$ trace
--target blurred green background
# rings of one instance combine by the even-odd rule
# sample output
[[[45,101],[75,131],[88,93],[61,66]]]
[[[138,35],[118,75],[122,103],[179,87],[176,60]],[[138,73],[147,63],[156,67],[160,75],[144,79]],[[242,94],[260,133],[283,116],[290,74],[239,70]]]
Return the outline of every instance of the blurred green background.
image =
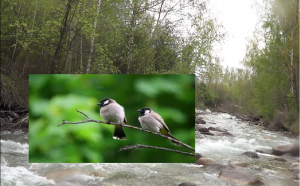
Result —
[[[139,114],[136,110],[143,107],[149,107],[161,115],[174,136],[190,146],[195,147],[195,90],[194,92],[195,79],[194,75],[65,75],[31,74],[29,77],[29,108],[30,112],[29,131],[29,163],[56,162],[64,163],[115,162],[170,163],[189,162],[194,163],[194,157],[159,150],[149,149],[140,149],[117,152],[120,148],[128,145],[141,144],[171,148],[191,152],[193,152],[183,147],[177,147],[173,145],[171,141],[149,133],[140,132],[132,129],[124,128],[127,138],[125,141],[115,140],[112,138],[113,132],[113,126],[97,123],[87,123],[76,125],[65,125],[57,127],[63,120],[72,121],[81,121],[86,119],[84,116],[76,112],[77,109],[85,113],[92,119],[102,120],[99,114],[100,106],[96,105],[105,97],[114,99],[125,108],[126,117],[129,125],[141,127],[138,121]]]

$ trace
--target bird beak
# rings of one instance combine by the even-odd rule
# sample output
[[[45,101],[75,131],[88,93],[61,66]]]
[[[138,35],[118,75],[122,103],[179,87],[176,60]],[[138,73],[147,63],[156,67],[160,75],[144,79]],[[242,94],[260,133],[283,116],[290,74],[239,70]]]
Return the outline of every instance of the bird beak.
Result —
[[[102,108],[102,103],[98,103],[97,105],[100,105]]]
[[[137,112],[141,112],[141,109],[138,109]]]

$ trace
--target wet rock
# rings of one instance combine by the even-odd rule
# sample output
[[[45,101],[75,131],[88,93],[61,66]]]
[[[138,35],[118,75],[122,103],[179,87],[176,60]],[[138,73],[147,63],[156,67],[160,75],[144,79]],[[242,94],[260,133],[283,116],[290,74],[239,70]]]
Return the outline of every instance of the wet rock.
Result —
[[[179,186],[198,186],[196,184],[187,182],[185,182],[178,185]]]
[[[209,113],[208,114],[212,112],[208,109],[207,110],[206,108],[205,113]]]
[[[231,133],[227,132],[223,132],[218,135],[219,136],[228,136],[233,137],[233,135]]]
[[[199,132],[204,133],[209,132],[209,130],[208,129],[204,127],[200,127],[198,130]]]
[[[279,161],[283,162],[287,162],[287,160],[283,158],[278,157],[280,158],[275,158],[273,159]]]
[[[295,156],[299,157],[299,143],[295,143],[295,145],[294,143],[289,153],[293,156]]]
[[[206,124],[206,121],[203,120],[202,117],[198,116],[196,118],[196,122],[195,120],[196,124]]]
[[[272,153],[274,155],[280,156],[287,153],[291,153],[292,155],[296,156],[298,155],[299,157],[299,146],[296,144],[290,144],[286,145],[281,145],[274,147],[273,146]]]
[[[205,170],[208,172],[213,173],[218,173],[224,169],[234,169],[234,167],[230,165],[217,163],[211,163],[209,164],[208,164],[205,166]]]
[[[198,159],[202,157],[203,156],[199,153],[195,153],[195,161],[196,163]]]
[[[216,161],[210,158],[200,157],[202,158],[197,159],[196,164],[201,165],[206,165],[212,163],[216,163]]]
[[[245,155],[251,158],[259,158],[257,153],[252,151],[247,151],[241,154],[244,155]]]
[[[53,180],[57,183],[62,182],[78,182],[80,181],[80,177],[85,175],[85,173],[84,173],[78,169],[74,168],[70,168],[72,169],[55,170],[47,173],[45,176],[48,180]]]
[[[207,122],[211,124],[217,124],[214,122]]]
[[[230,165],[234,167],[238,167],[236,166],[243,167],[247,167],[249,164],[245,162],[233,161],[234,162],[229,162],[229,166]]]
[[[227,130],[216,127],[209,127],[208,130],[222,132],[227,132]]]
[[[202,132],[202,134],[206,135],[210,135],[214,136],[215,135],[209,132]]]
[[[201,110],[195,110],[195,114],[200,114],[204,112]]]
[[[265,185],[262,181],[255,177],[251,175],[244,173],[241,172],[237,170],[224,169],[220,172],[219,177],[219,178],[225,180],[233,182],[237,184],[242,184],[247,185],[245,184],[258,186],[261,185]]]
[[[296,162],[294,162],[289,166],[289,170],[293,171],[296,170],[300,170],[300,163]]]
[[[266,154],[272,154],[272,149],[257,149],[256,152]]]

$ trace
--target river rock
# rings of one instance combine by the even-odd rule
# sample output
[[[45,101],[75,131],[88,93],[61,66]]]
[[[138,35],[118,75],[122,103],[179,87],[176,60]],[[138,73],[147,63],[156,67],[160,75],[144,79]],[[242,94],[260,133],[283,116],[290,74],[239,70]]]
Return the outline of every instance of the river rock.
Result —
[[[293,171],[296,170],[300,170],[300,163],[296,162],[294,162],[289,166],[289,170]]]
[[[206,165],[212,163],[216,163],[216,161],[210,158],[200,157],[202,158],[197,159],[196,164],[201,165]]]
[[[220,172],[219,177],[220,179],[227,180],[235,183],[240,185],[247,185],[245,184],[258,186],[261,185],[265,185],[262,181],[251,175],[244,173],[241,172],[237,170],[224,169]]]
[[[274,158],[274,160],[275,160],[283,162],[287,162],[287,160],[283,158],[279,157],[278,158]]]
[[[208,130],[222,132],[227,132],[227,130],[216,127],[209,127]]]
[[[195,123],[198,124],[206,124],[206,121],[203,120],[201,116],[197,116],[196,119]]]
[[[272,149],[257,149],[256,152],[266,154],[272,154]]]
[[[212,112],[208,109],[206,109],[205,112],[206,113],[210,114]]]
[[[200,153],[195,153],[195,161],[196,163],[198,159],[203,157],[202,156]]]
[[[205,170],[208,172],[213,173],[220,173],[220,171],[222,171],[224,169],[234,169],[234,167],[230,165],[217,163],[211,163],[209,164],[208,164],[205,166]]]
[[[259,158],[257,153],[252,151],[247,151],[241,154],[244,155],[245,155],[251,158]]]
[[[220,136],[226,136],[233,137],[233,135],[231,133],[227,132],[223,132],[217,135]]]
[[[229,166],[230,165],[234,167],[238,167],[236,166],[243,167],[247,167],[249,164],[245,162],[233,161],[234,162],[229,162]]]
[[[74,168],[70,168],[72,169],[55,170],[47,173],[45,176],[48,180],[54,180],[56,183],[61,182],[76,181],[77,178],[86,174],[81,171],[81,170]]]
[[[195,114],[202,114],[204,112],[201,110],[195,110]]]
[[[204,127],[200,127],[198,130],[199,132],[204,133],[209,132],[209,130],[208,129]]]
[[[209,132],[201,132],[203,133],[201,134],[208,135],[214,136],[215,135]]]
[[[294,156],[299,156],[299,145],[297,144],[290,144],[286,145],[281,145],[274,147],[273,146],[272,153],[274,155],[275,155],[279,156],[287,153],[291,153]]]
[[[179,186],[198,186],[196,184],[187,182],[185,182],[178,185]]]

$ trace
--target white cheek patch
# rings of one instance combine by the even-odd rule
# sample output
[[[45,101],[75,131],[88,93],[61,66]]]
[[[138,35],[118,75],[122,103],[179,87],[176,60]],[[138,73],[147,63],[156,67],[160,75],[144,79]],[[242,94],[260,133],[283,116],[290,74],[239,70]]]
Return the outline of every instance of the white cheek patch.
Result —
[[[109,102],[109,100],[106,100],[103,104],[103,105],[107,105]]]
[[[150,112],[150,110],[145,110],[145,114],[151,113]]]

